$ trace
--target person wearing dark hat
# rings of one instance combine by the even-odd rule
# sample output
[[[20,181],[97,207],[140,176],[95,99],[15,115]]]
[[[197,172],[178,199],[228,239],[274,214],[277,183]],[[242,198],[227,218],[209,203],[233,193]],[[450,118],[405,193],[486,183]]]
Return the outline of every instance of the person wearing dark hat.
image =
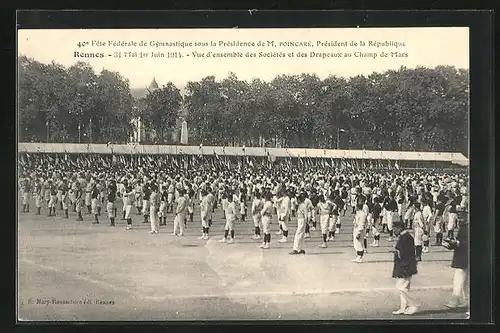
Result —
[[[466,305],[467,296],[468,292],[466,292],[469,266],[469,262],[468,258],[469,254],[469,240],[468,217],[467,211],[461,207],[457,211],[459,225],[456,239],[450,238],[448,237],[443,240],[443,246],[448,249],[454,251],[451,266],[454,270],[453,285],[453,290],[451,299],[445,304],[446,307],[451,308],[455,308]]]
[[[398,238],[394,248],[394,263],[392,277],[396,279],[396,288],[399,292],[400,298],[400,307],[398,310],[391,312],[395,315],[403,315],[401,314],[411,315],[415,314],[418,310],[419,305],[410,294],[411,280],[413,275],[417,275],[417,261],[415,257],[415,251],[414,240],[408,229],[403,230],[403,223],[401,221],[393,223],[393,228],[394,232]]]

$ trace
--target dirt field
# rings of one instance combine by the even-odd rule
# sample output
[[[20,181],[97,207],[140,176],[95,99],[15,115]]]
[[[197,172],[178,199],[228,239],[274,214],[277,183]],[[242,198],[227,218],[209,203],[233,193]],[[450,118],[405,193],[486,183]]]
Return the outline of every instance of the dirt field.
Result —
[[[52,217],[34,215],[35,208],[32,203],[30,213],[19,213],[18,257],[19,285],[18,320],[110,321],[114,320],[155,321],[192,320],[280,320],[403,319],[465,319],[465,309],[450,311],[443,306],[450,296],[453,271],[450,267],[452,253],[442,248],[431,247],[431,252],[424,255],[418,273],[412,281],[412,288],[421,303],[421,312],[413,316],[394,316],[390,313],[399,307],[399,297],[392,278],[392,245],[383,234],[380,248],[369,248],[362,264],[351,263],[355,253],[352,247],[351,215],[343,218],[341,234],[326,249],[318,248],[321,238],[320,231],[312,232],[312,239],[306,239],[306,256],[292,256],[287,253],[291,251],[296,220],[292,219],[288,244],[277,244],[277,222],[273,223],[271,250],[258,249],[259,242],[252,240],[253,225],[250,220],[237,223],[235,244],[218,244],[223,232],[223,222],[220,210],[216,212],[210,240],[199,240],[201,225],[198,210],[184,237],[172,236],[173,217],[169,216],[166,227],[161,227],[159,234],[149,235],[149,224],[142,224],[143,216],[133,215],[133,230],[125,231],[125,222],[118,219],[116,227],[110,227],[104,211],[99,225],[93,224],[91,215],[84,215],[84,221],[77,223],[75,213],[70,212],[70,219],[62,219],[63,211],[57,211],[58,216]]]

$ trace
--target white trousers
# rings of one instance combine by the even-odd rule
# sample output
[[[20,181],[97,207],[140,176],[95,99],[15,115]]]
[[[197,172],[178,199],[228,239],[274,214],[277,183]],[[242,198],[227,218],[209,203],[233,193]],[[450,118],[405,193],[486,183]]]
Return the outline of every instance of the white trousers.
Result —
[[[235,222],[235,217],[232,215],[228,215],[230,216],[226,216],[226,219],[225,230],[230,230],[230,231],[234,230]]]
[[[261,219],[262,219],[260,214],[256,214],[258,215],[253,215],[252,218],[254,223],[254,227],[260,227],[261,223]]]
[[[269,234],[270,232],[271,218],[268,216],[262,216],[262,220],[263,232],[265,234]]]
[[[167,204],[166,202],[162,201],[160,205],[159,212],[159,217],[165,217],[167,216],[166,212],[166,208]]]
[[[75,200],[75,208],[76,212],[81,212],[82,206],[82,198],[78,198],[76,199]]]
[[[322,234],[327,234],[329,219],[329,215],[323,214],[325,215],[320,215],[320,225]]]
[[[110,218],[110,219],[115,217],[114,208],[114,204],[112,202],[108,202],[106,207],[107,209],[108,218]]]
[[[202,211],[201,214],[201,219],[202,227],[204,228],[209,227],[208,218],[208,214]]]
[[[401,305],[400,309],[404,310],[408,307],[413,306],[418,306],[418,304],[416,300],[410,295],[411,277],[407,277],[409,278],[397,278],[396,281],[396,288],[399,292]]]
[[[98,213],[97,209],[98,205],[98,199],[94,198],[95,199],[91,199],[91,209],[93,215],[94,213],[94,215]]]
[[[306,224],[304,219],[299,218],[297,227],[294,239],[293,250],[299,251],[304,249],[304,242],[305,228]]]
[[[456,223],[458,219],[457,214],[455,213],[449,213],[447,227],[447,231],[450,231],[455,229]]]
[[[417,246],[421,246],[423,245],[423,241],[424,231],[423,229],[419,227],[415,227],[414,232],[414,245]]]
[[[329,222],[328,231],[333,232],[335,230],[337,221],[338,221],[338,216],[334,215],[329,218]]]
[[[68,209],[69,204],[69,200],[68,196],[65,196],[61,198],[63,207],[63,211],[64,210]]]
[[[180,214],[176,214],[174,221],[174,228],[173,232],[176,233],[177,233],[177,229],[179,229],[181,235],[183,235],[184,231],[184,226],[185,214],[183,213],[178,213]]]
[[[289,219],[289,215],[280,215],[280,225],[282,226],[282,230],[285,231],[289,230],[288,229],[286,223]]]
[[[140,212],[144,215],[145,215],[149,214],[150,210],[150,208],[149,201],[147,200],[143,200],[142,203],[142,212]]]
[[[86,206],[90,206],[91,204],[91,192],[90,194],[89,192],[85,194],[85,204]]]
[[[132,204],[131,206],[130,204],[125,206],[125,219],[130,219],[132,208]]]
[[[23,205],[27,205],[29,200],[29,194],[28,192],[24,192],[22,195],[22,197]]]
[[[453,295],[462,299],[467,299],[468,294],[467,289],[466,283],[468,275],[466,270],[462,269],[454,269],[453,286]]]
[[[387,227],[389,231],[393,230],[393,217],[394,213],[391,211],[387,211],[386,215],[386,219]]]
[[[50,208],[54,208],[57,202],[57,198],[56,195],[50,195],[50,200],[48,206]]]
[[[359,252],[364,251],[364,248],[363,239],[365,236],[365,230],[360,231],[359,234],[359,239],[355,237],[358,235],[358,231],[357,230],[353,230],[353,244],[355,251]]]
[[[151,226],[151,231],[159,231],[159,219],[158,214],[156,210],[156,206],[152,205],[151,204],[149,211],[149,215]]]
[[[35,196],[35,204],[37,208],[42,207],[42,200],[43,202],[41,195],[37,194]]]

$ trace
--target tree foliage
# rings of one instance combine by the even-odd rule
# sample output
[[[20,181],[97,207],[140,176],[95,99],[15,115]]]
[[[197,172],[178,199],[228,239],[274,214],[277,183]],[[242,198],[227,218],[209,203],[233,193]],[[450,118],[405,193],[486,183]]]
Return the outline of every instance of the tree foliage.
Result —
[[[55,63],[45,65],[25,57],[19,57],[19,118],[20,138],[24,141],[78,142],[78,126],[81,126],[82,142],[89,142],[91,122],[93,142],[127,142],[132,130],[131,119],[135,116],[140,116],[144,125],[155,134],[157,143],[162,143],[178,121],[179,112],[182,107],[186,107],[190,144],[234,146],[302,147],[380,150],[456,151],[468,153],[469,71],[448,66],[432,68],[419,67],[414,69],[403,68],[349,78],[330,76],[322,80],[316,74],[281,75],[268,82],[259,79],[241,80],[233,72],[221,81],[212,76],[187,83],[185,97],[172,82],[150,92],[143,99],[133,101],[128,82],[119,73],[103,70],[98,75],[86,63],[78,63],[67,69]],[[136,111],[132,111],[132,105],[137,105]]]
[[[131,134],[132,98],[128,81],[118,73],[105,70],[98,74],[86,63],[80,62],[68,68],[62,66],[55,63],[43,64],[21,55],[19,59],[18,91],[19,135],[21,141],[47,142],[85,142],[104,143],[108,142],[123,143],[127,142]]]
[[[341,149],[440,151],[458,151],[468,154],[468,103],[469,71],[448,66],[440,66],[435,68],[420,67],[413,69],[404,68],[347,79],[331,75],[323,80],[312,74],[290,75],[280,75],[270,82],[255,79],[249,82],[239,80],[233,72],[225,79],[217,82],[212,75],[197,82],[188,82],[185,101],[189,111],[190,140],[194,143],[202,143],[206,145],[232,145],[292,147],[337,148],[337,140]]]

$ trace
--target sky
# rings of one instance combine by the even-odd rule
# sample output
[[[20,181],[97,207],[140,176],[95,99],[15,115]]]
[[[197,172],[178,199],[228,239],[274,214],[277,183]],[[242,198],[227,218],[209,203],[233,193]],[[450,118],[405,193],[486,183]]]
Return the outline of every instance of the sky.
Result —
[[[86,30],[18,30],[18,54],[27,56],[43,63],[55,62],[68,67],[79,61],[88,62],[97,73],[104,69],[116,71],[129,80],[131,88],[144,88],[155,78],[160,86],[170,81],[179,86],[185,86],[188,81],[196,81],[213,74],[218,80],[227,77],[229,72],[234,72],[238,78],[248,80],[258,78],[268,81],[279,75],[288,74],[315,73],[322,79],[332,75],[350,77],[406,67],[413,68],[418,66],[433,67],[440,65],[449,65],[469,69],[469,28],[332,28],[298,29],[125,29]],[[102,54],[103,58],[88,58],[88,54]],[[165,56],[152,58],[153,54],[161,53]],[[115,44],[121,42],[129,44],[121,46]],[[183,47],[176,43],[186,43]],[[141,53],[146,56],[140,58]]]

